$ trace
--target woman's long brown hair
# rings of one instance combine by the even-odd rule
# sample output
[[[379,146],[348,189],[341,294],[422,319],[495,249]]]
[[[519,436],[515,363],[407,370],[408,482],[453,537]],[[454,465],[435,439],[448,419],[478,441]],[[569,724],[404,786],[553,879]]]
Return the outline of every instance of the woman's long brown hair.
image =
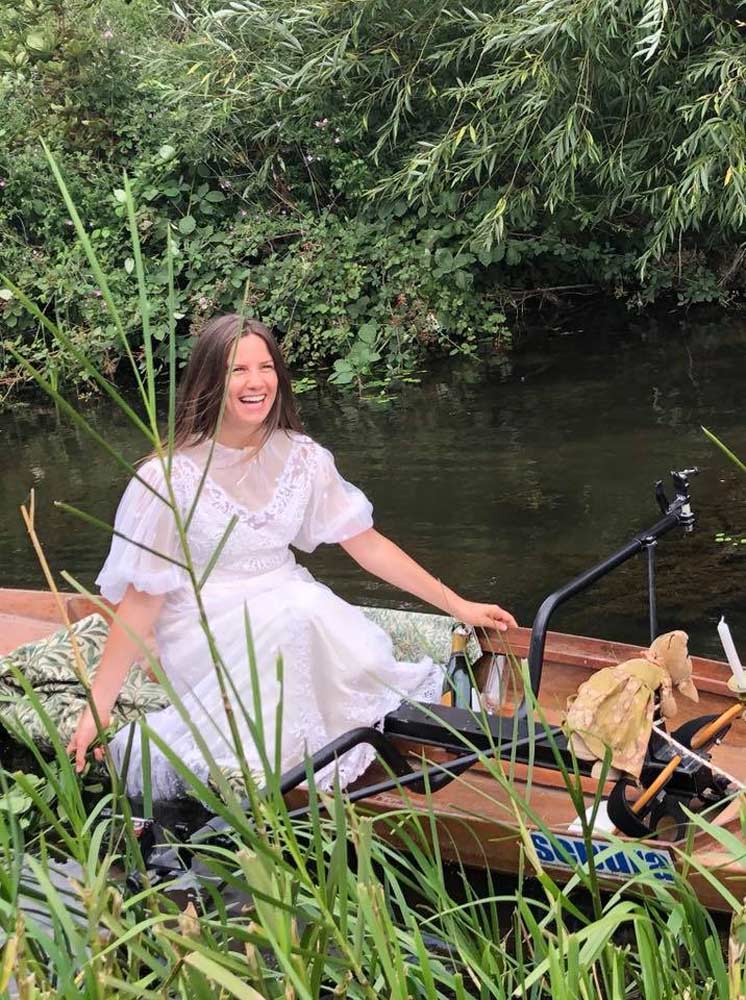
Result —
[[[304,428],[298,415],[289,374],[275,338],[269,328],[260,321],[235,314],[228,314],[209,320],[198,337],[179,385],[176,404],[173,450],[184,446],[198,444],[214,436],[217,431],[225,394],[229,363],[238,340],[252,334],[262,338],[274,363],[278,381],[277,393],[271,409],[263,424],[262,446],[276,429],[304,432]]]

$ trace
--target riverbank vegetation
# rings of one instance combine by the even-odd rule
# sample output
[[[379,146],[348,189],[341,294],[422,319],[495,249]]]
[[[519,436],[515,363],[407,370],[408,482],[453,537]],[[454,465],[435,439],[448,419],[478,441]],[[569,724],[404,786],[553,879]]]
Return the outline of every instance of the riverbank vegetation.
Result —
[[[76,343],[113,375],[123,350],[41,150],[43,138],[57,156],[122,311],[132,351],[142,350],[134,267],[123,213],[123,170],[132,182],[156,339],[165,338],[165,229],[175,231],[178,350],[183,355],[200,318],[247,301],[252,311],[277,326],[292,364],[326,367],[340,384],[411,374],[429,353],[474,352],[507,344],[516,307],[581,293],[613,295],[637,307],[654,301],[731,303],[743,290],[746,140],[742,120],[745,83],[743,4],[733,3],[669,5],[665,0],[595,1],[579,6],[569,0],[528,0],[521,4],[363,1],[337,4],[288,0],[168,3],[163,0],[4,0],[0,5],[0,269],[49,315],[63,321]],[[4,282],[0,282],[1,339],[60,379],[80,374],[75,362],[59,353]],[[23,376],[6,348],[0,358],[0,375],[6,385]]]

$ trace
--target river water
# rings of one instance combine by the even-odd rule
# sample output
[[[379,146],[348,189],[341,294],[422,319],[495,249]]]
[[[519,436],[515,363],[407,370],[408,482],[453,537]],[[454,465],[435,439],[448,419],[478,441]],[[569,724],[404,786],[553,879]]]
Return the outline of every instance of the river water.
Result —
[[[543,597],[658,519],[653,483],[661,477],[670,493],[669,470],[697,465],[702,471],[691,485],[698,526],[690,536],[675,530],[658,545],[658,598],[661,630],[678,627],[689,631],[694,652],[718,654],[715,621],[724,610],[746,658],[746,548],[738,534],[746,531],[746,478],[704,438],[702,424],[717,433],[736,452],[746,457],[746,420],[741,399],[746,320],[738,317],[638,319],[587,313],[554,330],[525,335],[513,353],[474,364],[456,361],[427,372],[420,385],[406,387],[386,406],[323,387],[301,396],[302,414],[310,433],[334,451],[340,470],[373,499],[378,527],[452,587],[472,599],[499,601],[529,625]],[[45,586],[17,508],[35,490],[38,530],[53,570],[69,572],[90,587],[108,548],[107,536],[52,505],[59,499],[111,523],[125,477],[112,460],[78,428],[47,405],[25,403],[0,416],[0,587]],[[557,629],[639,643],[648,642],[644,563],[638,558],[562,608],[551,625]],[[363,574],[339,549],[329,547],[302,560],[345,599],[368,604],[420,607],[416,601]],[[107,401],[96,400],[82,408],[98,433],[133,460],[144,452],[144,443]],[[732,540],[716,542],[717,532],[725,532]]]

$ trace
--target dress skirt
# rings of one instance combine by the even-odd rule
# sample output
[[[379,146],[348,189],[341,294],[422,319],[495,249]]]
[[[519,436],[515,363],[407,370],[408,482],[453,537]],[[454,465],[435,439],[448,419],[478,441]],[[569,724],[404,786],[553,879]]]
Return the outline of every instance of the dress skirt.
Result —
[[[284,772],[353,727],[375,725],[405,700],[438,701],[443,671],[428,657],[416,663],[396,662],[390,637],[356,608],[319,583],[289,555],[287,564],[251,578],[215,569],[202,590],[201,600],[221,666],[223,684],[219,684],[200,610],[193,595],[184,590],[177,601],[168,601],[156,627],[161,665],[178,703],[146,716],[147,725],[190,770],[206,781],[208,766],[200,739],[219,768],[236,769],[242,756],[261,785],[266,780],[264,759],[273,770]],[[121,729],[110,744],[115,763],[121,771],[127,745],[131,744],[126,780],[128,794],[142,794],[143,782],[139,724]],[[376,755],[368,745],[354,748],[316,776],[317,786],[328,789],[338,777],[342,788],[363,773]],[[150,783],[154,800],[168,800],[184,793],[184,783],[165,754],[150,741]],[[238,732],[239,746],[234,745],[226,711],[226,698]]]

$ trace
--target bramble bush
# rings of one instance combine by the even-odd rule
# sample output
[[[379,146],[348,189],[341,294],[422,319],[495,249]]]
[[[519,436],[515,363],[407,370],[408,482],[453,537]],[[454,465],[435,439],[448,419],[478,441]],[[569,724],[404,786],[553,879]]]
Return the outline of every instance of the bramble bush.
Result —
[[[293,0],[168,3],[162,0],[0,0],[0,269],[48,314],[61,320],[99,366],[114,376],[119,358],[116,336],[40,147],[43,138],[60,164],[123,314],[134,351],[141,347],[136,282],[122,206],[123,171],[132,183],[157,340],[166,334],[164,240],[169,225],[176,239],[177,316],[182,357],[203,317],[248,302],[253,312],[277,327],[293,364],[331,368],[331,380],[364,388],[412,376],[430,353],[472,353],[509,342],[507,310],[537,297],[560,298],[576,290],[604,292],[641,307],[665,296],[680,304],[732,301],[743,289],[746,142],[741,123],[745,73],[739,7],[695,4],[673,8],[659,0],[577,5],[567,0],[529,0],[518,7],[485,2],[455,9],[431,0],[396,5],[384,0],[297,3]],[[0,338],[60,379],[79,377],[0,282]],[[0,379],[10,387],[20,376],[0,347]]]

